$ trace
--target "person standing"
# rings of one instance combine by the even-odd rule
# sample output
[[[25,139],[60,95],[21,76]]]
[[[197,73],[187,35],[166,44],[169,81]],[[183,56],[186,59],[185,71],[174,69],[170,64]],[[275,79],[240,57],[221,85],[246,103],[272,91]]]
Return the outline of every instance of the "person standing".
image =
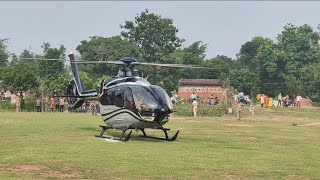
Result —
[[[193,100],[192,105],[192,109],[194,117],[197,117],[198,103],[196,100]]]
[[[215,102],[214,99],[213,95],[210,96],[209,104],[213,106]]]
[[[213,106],[214,105],[218,105],[219,101],[217,97],[215,97],[214,102]]]
[[[190,98],[191,98],[192,101],[197,99],[197,97],[195,93],[196,92],[193,92]]]
[[[264,102],[265,104],[264,98],[264,94],[260,96],[260,101],[261,107],[264,107]]]
[[[59,110],[60,112],[64,112],[64,106],[65,102],[64,98],[60,98],[59,103]]]
[[[37,112],[41,112],[41,101],[39,97],[37,97],[36,102],[36,110]]]
[[[265,94],[264,99],[265,107],[268,108],[269,98],[267,94]]]
[[[298,94],[297,98],[296,96],[297,107],[300,108],[301,106],[301,101],[302,97]]]
[[[278,95],[278,99],[277,108],[281,107],[282,103],[282,94],[280,92]]]
[[[50,102],[50,108],[51,112],[53,112],[55,103],[54,97],[51,97]]]

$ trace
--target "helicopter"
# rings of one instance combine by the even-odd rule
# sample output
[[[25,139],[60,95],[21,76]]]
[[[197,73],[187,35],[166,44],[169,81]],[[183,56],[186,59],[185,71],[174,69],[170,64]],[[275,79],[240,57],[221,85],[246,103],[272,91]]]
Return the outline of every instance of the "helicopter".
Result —
[[[195,65],[171,64],[142,63],[131,57],[126,57],[118,61],[76,61],[73,52],[68,55],[70,63],[73,77],[70,81],[67,88],[66,95],[56,95],[56,97],[66,97],[69,109],[77,109],[85,102],[94,100],[99,102],[100,109],[100,113],[105,125],[99,125],[102,129],[99,135],[95,135],[96,137],[112,139],[122,141],[128,141],[131,136],[132,130],[140,131],[143,133],[142,137],[149,138],[158,139],[166,141],[175,141],[177,138],[180,131],[179,129],[170,139],[168,135],[169,128],[162,127],[169,121],[170,116],[173,111],[173,105],[170,98],[164,89],[157,85],[153,85],[148,82],[147,78],[143,78],[138,75],[138,71],[134,66],[141,65],[147,65],[163,67],[171,67],[178,68],[183,67],[212,69]],[[120,67],[117,75],[103,80],[99,84],[98,89],[94,89],[86,90],[80,78],[77,63],[103,63],[120,65]],[[162,130],[164,134],[164,138],[151,136],[147,136],[145,129],[149,129]],[[105,132],[111,129],[122,130],[120,138],[105,136]],[[130,130],[130,131],[126,136],[125,133]],[[60,60],[58,59],[50,59],[53,60]]]

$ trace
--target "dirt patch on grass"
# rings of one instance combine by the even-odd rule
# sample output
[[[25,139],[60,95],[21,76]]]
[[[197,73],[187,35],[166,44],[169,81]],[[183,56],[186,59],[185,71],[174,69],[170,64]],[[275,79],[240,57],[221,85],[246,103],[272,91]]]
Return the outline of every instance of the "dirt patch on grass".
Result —
[[[76,172],[72,172],[64,173],[57,171],[50,170],[46,167],[45,166],[29,165],[21,165],[10,168],[7,168],[4,170],[17,173],[34,173],[38,174],[38,172],[41,177],[50,178],[59,178],[57,179],[65,178],[69,178],[76,179],[81,178],[81,174]]]
[[[63,173],[56,171],[46,171],[41,173],[40,172],[40,176],[50,178],[59,178],[57,179],[62,178],[80,178],[81,174],[80,176],[80,173],[72,172],[74,173]]]
[[[199,122],[201,121],[197,121],[196,118],[188,117],[180,117],[182,118],[178,117],[174,117],[170,118],[171,121],[184,122]]]
[[[239,124],[225,124],[226,126],[239,127],[255,127],[253,125]]]
[[[25,172],[38,171],[46,169],[47,168],[43,166],[29,165],[19,165],[21,166],[16,166],[12,168],[7,168],[6,170],[13,172]]]
[[[232,180],[236,180],[241,179],[235,175],[222,175],[220,176],[224,177],[224,179]]]
[[[317,123],[312,123],[301,125],[297,125],[300,126],[313,126],[320,125],[320,122],[315,122]]]
[[[169,119],[176,122],[202,122],[200,120],[196,120],[196,118],[187,117],[185,118],[179,118],[176,117]]]

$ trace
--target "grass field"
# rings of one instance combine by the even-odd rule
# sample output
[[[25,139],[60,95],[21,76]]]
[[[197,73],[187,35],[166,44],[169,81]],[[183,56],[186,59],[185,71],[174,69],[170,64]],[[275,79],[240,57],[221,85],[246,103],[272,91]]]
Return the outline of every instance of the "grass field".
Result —
[[[256,115],[249,115],[246,110],[241,121],[236,121],[234,117],[202,117],[196,118],[174,117],[165,127],[182,130],[176,142],[167,142],[151,140],[144,140],[137,136],[141,133],[134,132],[130,141],[123,143],[111,143],[93,136],[100,132],[99,125],[103,123],[99,116],[94,116],[83,114],[59,113],[22,113],[0,112],[0,179],[316,179],[320,178],[320,109],[260,109],[256,108]],[[149,130],[150,135],[162,135],[162,133]],[[110,132],[114,135],[119,135],[119,132]]]

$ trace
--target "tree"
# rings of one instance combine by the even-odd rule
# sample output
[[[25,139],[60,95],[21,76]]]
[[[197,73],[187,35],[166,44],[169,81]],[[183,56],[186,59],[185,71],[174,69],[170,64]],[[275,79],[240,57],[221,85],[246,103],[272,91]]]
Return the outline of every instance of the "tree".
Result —
[[[213,59],[223,62],[227,63],[230,68],[234,68],[235,66],[236,61],[231,58],[228,57],[223,55],[218,55]]]
[[[120,36],[110,37],[109,38],[92,36],[89,41],[85,40],[81,41],[81,44],[77,46],[77,50],[81,55],[81,59],[89,61],[118,61],[125,57],[132,57],[138,60],[142,59],[141,58],[141,53],[139,47],[126,40],[122,40]],[[79,71],[84,71],[88,76],[91,80],[87,85],[95,88],[96,85],[94,85],[95,79],[99,78],[104,75],[111,76],[116,75],[119,67],[108,64],[91,65],[85,64],[87,65],[79,65]]]
[[[239,54],[237,54],[238,58],[237,61],[237,65],[239,66],[243,66],[247,67],[251,70],[256,71],[259,65],[259,63],[256,58],[257,55],[259,51],[259,48],[265,44],[269,44],[273,42],[269,38],[265,38],[258,36],[255,37],[251,39],[253,40],[247,42],[241,46]]]
[[[17,61],[17,62],[9,66],[4,69],[2,74],[3,84],[4,89],[9,90],[17,95],[18,99],[17,97],[16,111],[19,112],[21,111],[21,103],[22,93],[32,89],[38,88],[39,84],[38,80],[36,76],[36,72],[26,63],[22,61]]]
[[[189,46],[185,48],[181,48],[176,50],[172,53],[168,55],[167,56],[163,61],[165,63],[170,63],[185,64],[189,64],[198,65],[203,64],[204,60],[205,60],[206,52],[207,45],[200,41],[196,41]]]
[[[200,70],[196,70],[189,68],[168,68],[164,67],[160,68],[156,67],[147,68],[143,67],[139,67],[141,73],[149,75],[149,80],[152,84],[156,84],[161,86],[169,93],[177,89],[178,82],[182,78],[195,78],[199,77],[199,78],[203,77],[203,72]],[[202,65],[205,60],[205,54],[207,45],[202,43],[201,41],[196,41],[189,46],[185,48],[178,48],[172,53],[163,58],[163,63],[189,64]]]
[[[41,79],[46,79],[51,80],[58,76],[59,74],[64,73],[65,69],[64,62],[62,61],[42,61],[38,60],[40,61],[36,61],[36,65],[38,69],[39,75]],[[44,43],[42,47],[43,49],[43,54],[44,52],[43,58],[48,59],[64,59],[65,57],[65,47],[62,45],[61,44],[59,48],[51,48],[49,43]]]
[[[306,89],[306,84],[303,80],[303,78],[306,80],[310,79],[315,80],[306,74],[308,68],[309,72],[314,72],[314,70],[309,68],[310,65],[317,67],[320,62],[320,50],[319,41],[320,37],[319,32],[314,32],[312,28],[308,25],[296,26],[289,24],[285,26],[283,31],[278,35],[277,42],[267,41],[261,42],[254,58],[255,67],[254,72],[258,72],[261,82],[261,88],[264,92],[274,96],[280,92],[283,93],[293,95],[305,93],[308,95],[312,95],[311,87],[310,86]],[[304,71],[304,77],[301,76]]]
[[[0,69],[5,67],[7,66],[9,54],[8,53],[6,50],[7,46],[6,45],[8,39],[0,39]]]
[[[38,81],[44,89],[39,89],[37,93],[41,91],[44,95],[51,96],[54,91],[56,91],[61,94],[65,93],[66,87],[67,89],[68,82],[71,78],[68,70],[65,65],[63,61],[56,61],[40,60],[33,59],[29,60],[23,60],[25,64],[29,65],[29,68],[33,70]],[[20,56],[20,58],[31,58],[36,57],[34,58],[57,59],[64,59],[65,55],[65,49],[63,45],[58,48],[52,48],[49,43],[44,43],[42,47],[44,55],[35,55],[25,49]]]
[[[176,34],[177,34],[178,30],[173,24],[173,19],[163,18],[159,15],[151,13],[147,10],[145,10],[136,17],[134,21],[126,21],[124,25],[121,25],[121,28],[125,30],[121,32],[122,37],[134,43],[141,48],[143,53],[142,56],[143,60],[147,62],[156,62],[161,63],[165,62],[164,57],[174,52],[178,46],[179,48],[183,40],[178,38]]]
[[[257,93],[258,90],[259,92],[259,87],[257,86],[259,83],[259,78],[256,73],[251,72],[249,69],[242,68],[240,69],[234,69],[230,71],[230,85],[237,89],[240,92],[242,92],[247,95],[253,95]]]

